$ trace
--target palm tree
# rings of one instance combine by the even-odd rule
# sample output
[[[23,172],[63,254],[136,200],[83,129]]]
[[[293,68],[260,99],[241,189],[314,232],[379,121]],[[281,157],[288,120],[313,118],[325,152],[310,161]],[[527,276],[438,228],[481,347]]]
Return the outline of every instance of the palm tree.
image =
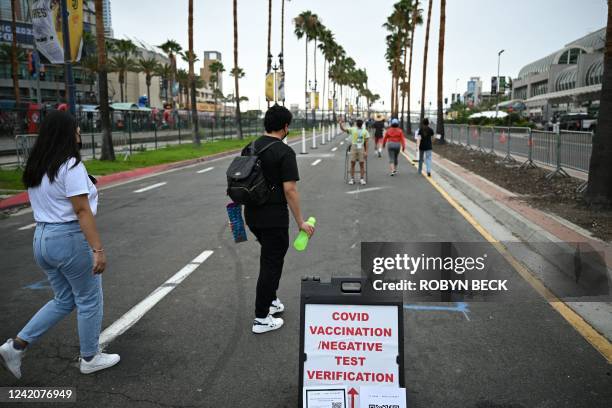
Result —
[[[408,133],[412,133],[411,122],[411,80],[413,57],[413,49],[414,33],[416,25],[422,25],[423,23],[421,11],[418,7],[420,1],[415,0],[412,9],[411,27],[410,42],[411,42],[410,49],[409,63],[408,74],[407,97],[408,126]]]
[[[323,97],[323,116],[325,111],[325,103],[327,99],[326,88],[326,78],[328,78],[327,71],[327,63],[331,61],[333,56],[334,51],[334,47],[336,46],[333,33],[328,29],[322,31],[320,39],[319,47],[324,57],[324,64],[323,91],[322,93]]]
[[[168,101],[169,96],[168,92],[169,88],[169,80],[172,74],[172,68],[170,64],[160,64],[156,71],[156,75],[160,77],[162,81],[162,86],[164,90],[164,96],[166,103],[170,103]]]
[[[421,106],[420,121],[422,122],[425,116],[425,105],[426,77],[427,63],[429,40],[429,35],[430,29],[433,0],[429,0],[428,13],[426,29],[426,34],[425,41],[423,69],[422,83],[421,102]]]
[[[446,0],[441,0],[440,24],[439,31],[438,67],[437,107],[437,126],[436,124],[437,133],[441,135],[440,139],[440,143],[445,143],[444,134],[443,99],[443,71],[444,55],[445,33],[445,27],[446,17],[445,12],[446,4]]]
[[[118,79],[120,86],[120,98],[121,102],[125,102],[124,86],[126,83],[127,72],[137,72],[138,68],[135,61],[131,58],[122,54],[111,57],[110,62],[111,72],[118,72]]]
[[[318,16],[310,11],[304,11],[297,16],[294,20],[295,30],[294,28],[294,33],[298,39],[305,37],[305,81],[304,85],[305,99],[305,107],[306,123],[308,120],[308,102],[309,98],[308,87],[308,43],[312,40],[311,36],[314,32],[318,21]]]
[[[193,121],[193,140],[196,145],[200,144],[198,113],[197,114],[196,97],[196,83],[194,73],[194,64],[196,59],[195,56],[193,44],[193,0],[189,0],[188,9],[188,43],[189,77],[191,92],[191,110]]]
[[[17,108],[20,103],[19,75],[19,68],[17,39],[16,22],[16,18],[17,0],[11,0],[11,8],[12,20],[11,24],[12,34],[12,51],[11,55],[12,77],[14,90],[15,102]]]
[[[128,72],[137,72],[137,68],[136,61],[131,57],[138,56],[137,46],[130,40],[120,39],[113,42],[112,52],[116,54],[111,60],[111,65],[119,75],[121,102],[124,102],[124,87],[125,89],[125,94],[127,94],[127,78]]]
[[[159,62],[153,57],[148,58],[140,58],[137,62],[137,67],[140,72],[144,73],[146,82],[148,106],[150,107],[151,105],[150,88],[152,80],[152,77],[157,75],[159,70]]]
[[[83,71],[85,77],[89,80],[90,88],[90,93],[93,93],[93,88],[98,70],[98,59],[96,55],[92,53],[82,57],[79,64]]]
[[[593,144],[589,171],[588,186],[586,192],[586,196],[590,203],[609,207],[612,206],[612,137],[609,136],[612,134],[612,0],[608,0],[607,24],[606,37],[606,44],[604,56],[604,69],[600,102],[598,125],[592,142]]]
[[[115,160],[114,150],[112,140],[110,114],[108,92],[108,84],[107,75],[108,69],[106,51],[106,44],[104,32],[103,11],[103,0],[95,0],[96,37],[97,45],[98,67],[99,105],[101,128],[103,136],[102,141],[102,145],[101,160]]]
[[[175,75],[175,79],[179,86],[179,92],[178,94],[179,98],[178,102],[180,108],[186,107],[183,104],[183,95],[189,95],[189,75],[187,71],[183,69],[178,69]]]
[[[239,88],[239,82],[241,71],[244,77],[242,70],[238,65],[238,23],[237,4],[237,0],[233,0],[233,23],[234,45],[233,53],[234,55],[234,67],[232,70],[232,74],[234,77],[235,87],[236,109],[236,119],[237,125],[238,137],[241,141],[243,139],[241,119],[240,105]]]
[[[182,51],[182,47],[175,40],[169,39],[164,43],[156,47],[163,51],[166,54],[170,61],[171,72],[167,80],[168,82],[168,88],[172,91],[174,83],[174,76],[177,70],[176,61],[175,55],[180,53]],[[173,106],[173,98],[169,98],[166,102]]]
[[[217,106],[219,95],[224,96],[219,89],[220,80],[220,76],[225,70],[222,61],[215,61],[210,64],[209,68],[211,75],[209,82],[213,91],[213,95],[215,107],[215,118],[217,118]]]

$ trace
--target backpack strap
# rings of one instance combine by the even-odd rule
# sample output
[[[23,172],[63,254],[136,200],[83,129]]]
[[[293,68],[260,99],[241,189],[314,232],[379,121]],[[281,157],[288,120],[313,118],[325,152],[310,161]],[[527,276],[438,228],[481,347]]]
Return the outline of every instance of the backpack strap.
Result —
[[[258,152],[256,151],[255,146],[255,141],[253,141],[250,146],[249,149],[251,154],[249,155],[253,156],[255,155],[259,156],[261,154],[271,146],[277,143],[280,143],[280,141],[274,141],[270,143],[263,148]]]

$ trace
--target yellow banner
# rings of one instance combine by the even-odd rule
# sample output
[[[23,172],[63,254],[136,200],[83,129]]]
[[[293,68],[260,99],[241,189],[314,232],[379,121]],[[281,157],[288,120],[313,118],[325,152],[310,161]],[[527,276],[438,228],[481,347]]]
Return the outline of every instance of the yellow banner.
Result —
[[[314,99],[313,109],[318,110],[319,108],[319,93],[317,92],[313,92],[313,101]]]
[[[330,98],[328,98],[328,110],[332,110],[333,108],[333,100]]]
[[[274,101],[275,76],[274,73],[269,73],[266,75],[265,86],[265,91],[266,101]]]
[[[77,62],[80,60],[82,48],[83,26],[83,0],[66,0],[68,12],[68,20],[70,39],[70,51],[73,62]],[[61,8],[55,6],[54,15],[59,24],[56,25],[57,34],[59,42],[63,46],[64,42],[63,38]]]

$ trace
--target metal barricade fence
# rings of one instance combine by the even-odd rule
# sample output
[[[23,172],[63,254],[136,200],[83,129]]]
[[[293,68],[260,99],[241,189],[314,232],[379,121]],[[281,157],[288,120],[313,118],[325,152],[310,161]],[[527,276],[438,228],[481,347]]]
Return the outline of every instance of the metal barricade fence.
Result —
[[[471,149],[487,153],[493,153],[504,157],[504,161],[514,161],[518,158],[525,159],[522,167],[530,167],[538,163],[551,167],[555,169],[551,176],[558,174],[566,175],[564,168],[588,173],[592,148],[593,132],[568,131],[562,130],[558,133],[550,131],[533,130],[527,127],[498,127],[455,124],[445,125],[446,138],[450,143],[464,146]]]
[[[17,163],[19,167],[25,167],[26,163],[28,159],[32,148],[36,140],[37,135],[31,134],[24,134],[15,136],[15,140],[17,159]]]

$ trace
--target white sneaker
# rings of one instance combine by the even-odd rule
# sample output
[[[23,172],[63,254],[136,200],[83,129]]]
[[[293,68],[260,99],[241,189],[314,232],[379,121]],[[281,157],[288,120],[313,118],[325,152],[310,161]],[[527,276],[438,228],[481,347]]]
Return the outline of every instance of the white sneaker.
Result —
[[[20,379],[21,377],[21,361],[25,353],[25,350],[18,350],[14,348],[13,343],[13,339],[8,339],[0,348],[0,363],[17,378]]]
[[[279,329],[283,325],[284,321],[280,318],[276,318],[271,315],[269,315],[263,319],[259,318],[255,318],[253,322],[252,331],[254,333],[259,334]]]
[[[272,302],[272,303],[269,310],[269,314],[272,315],[283,312],[285,308],[281,301],[277,298]]]
[[[366,181],[364,179],[360,179],[360,184],[362,185],[366,185]]]
[[[114,354],[98,353],[88,362],[81,358],[80,367],[80,371],[84,374],[88,374],[102,370],[111,367],[115,365],[120,361],[120,357],[118,354]]]
[[[350,185],[354,185],[355,183],[354,179],[350,179],[348,183]]]

